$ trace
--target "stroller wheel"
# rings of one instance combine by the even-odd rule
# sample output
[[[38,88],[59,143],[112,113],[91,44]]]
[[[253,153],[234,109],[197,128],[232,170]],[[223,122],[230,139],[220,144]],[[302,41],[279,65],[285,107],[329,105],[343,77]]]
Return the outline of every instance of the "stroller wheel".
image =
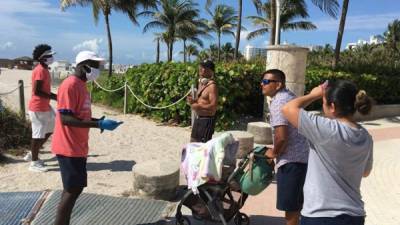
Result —
[[[187,216],[183,216],[178,219],[176,219],[176,225],[191,225],[191,223],[189,219],[190,218],[185,217]]]
[[[235,225],[249,225],[250,221],[249,217],[246,214],[238,212],[235,216],[234,219],[234,221]]]

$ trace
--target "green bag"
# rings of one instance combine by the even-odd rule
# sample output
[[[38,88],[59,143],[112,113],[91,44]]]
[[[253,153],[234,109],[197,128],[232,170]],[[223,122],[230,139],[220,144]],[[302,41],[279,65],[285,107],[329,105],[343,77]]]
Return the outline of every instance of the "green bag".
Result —
[[[258,147],[253,150],[254,154],[254,157],[251,157],[247,160],[250,160],[248,169],[244,173],[244,171],[238,176],[239,180],[238,181],[240,185],[241,191],[250,195],[256,195],[263,191],[272,181],[274,176],[274,170],[273,166],[268,164],[266,159],[264,156],[266,149],[265,147]],[[262,156],[256,156],[260,154]]]

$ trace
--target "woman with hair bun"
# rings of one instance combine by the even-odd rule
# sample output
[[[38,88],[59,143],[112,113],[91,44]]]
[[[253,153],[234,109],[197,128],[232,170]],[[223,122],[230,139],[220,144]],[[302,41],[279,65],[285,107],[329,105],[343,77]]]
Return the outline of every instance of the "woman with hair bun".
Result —
[[[304,189],[304,201],[301,221],[301,225],[363,225],[366,215],[360,191],[361,179],[369,175],[372,169],[373,155],[373,141],[368,131],[354,120],[354,115],[356,111],[364,115],[370,112],[373,103],[365,91],[358,89],[354,83],[344,80],[328,81],[315,88],[308,94],[288,102],[282,109],[284,115],[292,125],[298,128],[299,133],[308,139],[310,146],[309,161]],[[325,117],[313,114],[304,110],[305,107],[322,98]]]

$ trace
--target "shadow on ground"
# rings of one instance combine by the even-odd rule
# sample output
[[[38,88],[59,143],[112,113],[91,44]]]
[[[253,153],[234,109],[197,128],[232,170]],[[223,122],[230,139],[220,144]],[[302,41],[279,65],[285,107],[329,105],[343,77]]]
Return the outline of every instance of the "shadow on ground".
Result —
[[[1,154],[1,151],[0,153],[0,166],[5,164],[18,163],[25,162],[24,160],[15,158],[15,157],[8,156],[7,154]]]
[[[285,225],[285,219],[282,217],[267,216],[261,215],[250,215],[250,225]],[[190,220],[190,225],[222,225],[222,223],[206,221],[202,220],[194,219],[192,216],[184,215],[186,217]],[[167,219],[168,221],[167,225],[175,225],[176,221],[174,217],[171,217]],[[236,225],[233,219],[230,219],[232,220],[228,222],[228,225]]]
[[[390,117],[392,118],[387,118],[388,121],[395,123],[400,123],[400,117]]]
[[[132,160],[114,160],[116,161],[106,162],[108,163],[92,162],[88,162],[87,165],[87,171],[97,171],[108,170],[113,172],[132,171],[132,167],[136,164],[136,162]],[[57,168],[52,168],[48,170],[50,171],[59,171],[59,170],[58,166]],[[52,166],[56,166],[54,165],[49,165]]]
[[[253,215],[251,216],[250,217],[250,221],[251,225],[285,225],[285,219],[282,217],[278,217],[259,215]]]

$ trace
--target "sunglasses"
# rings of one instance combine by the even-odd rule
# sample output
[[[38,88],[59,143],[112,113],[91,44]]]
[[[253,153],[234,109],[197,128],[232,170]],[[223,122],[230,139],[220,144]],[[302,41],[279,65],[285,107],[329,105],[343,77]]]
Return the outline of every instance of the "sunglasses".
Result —
[[[268,85],[270,83],[277,82],[281,82],[277,80],[266,79],[262,79],[262,85]]]

